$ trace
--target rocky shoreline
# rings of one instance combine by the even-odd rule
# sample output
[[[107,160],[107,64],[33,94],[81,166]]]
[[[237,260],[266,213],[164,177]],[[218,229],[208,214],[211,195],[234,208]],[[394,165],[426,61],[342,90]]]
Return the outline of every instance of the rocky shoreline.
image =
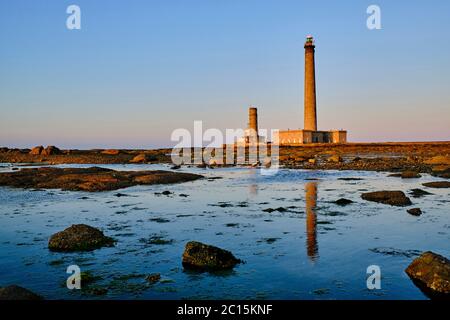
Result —
[[[286,147],[279,147],[279,158],[267,159],[261,159],[261,165],[268,165],[278,160],[279,164],[287,168],[298,169],[325,170],[346,170],[381,171],[397,173],[408,172],[410,179],[423,172],[444,178],[450,178],[450,142],[418,142],[416,143],[363,143],[307,145]],[[53,165],[60,164],[153,164],[159,163],[171,164],[171,149],[139,150],[98,149],[90,150],[62,150],[53,146],[38,146],[31,149],[18,149],[0,148],[0,163],[11,163],[16,165],[25,164]],[[195,164],[196,166],[213,168],[221,165],[214,162],[209,163]],[[251,163],[247,165],[255,165]],[[405,176],[401,178],[409,178]]]

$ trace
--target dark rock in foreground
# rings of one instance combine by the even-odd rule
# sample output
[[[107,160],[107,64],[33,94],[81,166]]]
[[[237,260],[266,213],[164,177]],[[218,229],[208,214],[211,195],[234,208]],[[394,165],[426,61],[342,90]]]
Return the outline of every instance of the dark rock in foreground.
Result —
[[[16,172],[0,173],[0,186],[7,186],[19,188],[33,188],[56,189],[75,191],[87,191],[91,192],[115,190],[136,185],[168,184],[192,181],[203,177],[200,175],[159,170],[153,171],[117,171],[98,167],[84,168],[56,168],[45,167],[41,168],[26,168]]]
[[[401,191],[378,191],[374,192],[364,193],[361,196],[363,200],[371,201],[394,206],[407,206],[412,204],[409,198]]]
[[[334,202],[334,203],[340,206],[345,206],[350,204],[354,202],[353,201],[348,199],[342,198],[339,199]]]
[[[79,251],[90,251],[104,247],[114,246],[115,240],[104,235],[102,231],[93,227],[82,224],[74,225],[66,229],[51,236],[47,247],[52,251],[68,252]]]
[[[420,216],[422,213],[421,209],[419,208],[411,208],[413,209],[408,209],[407,212],[412,215],[416,216]]]
[[[0,288],[0,300],[43,300],[43,298],[27,289],[15,285],[11,285],[6,287]]]
[[[229,251],[195,241],[191,241],[186,244],[185,250],[183,254],[182,261],[183,266],[187,269],[210,270],[217,270],[230,269],[242,261],[236,258],[235,258],[233,254]]]
[[[410,264],[405,271],[418,287],[423,290],[426,294],[432,298],[441,298],[450,299],[450,261],[444,257],[429,251],[424,253]]]
[[[423,183],[423,186],[431,188],[450,188],[450,181],[435,181],[437,182],[433,182]]]

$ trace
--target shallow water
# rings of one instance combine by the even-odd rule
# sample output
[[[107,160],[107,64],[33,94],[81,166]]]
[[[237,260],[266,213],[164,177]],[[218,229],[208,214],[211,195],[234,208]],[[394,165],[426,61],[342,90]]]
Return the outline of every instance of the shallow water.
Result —
[[[263,176],[258,169],[237,168],[213,169],[184,168],[180,171],[199,173],[220,179],[206,179],[175,185],[139,186],[111,192],[91,193],[50,190],[33,191],[0,187],[0,285],[18,284],[51,299],[177,299],[182,298],[205,299],[427,299],[403,271],[421,251],[429,250],[450,257],[450,203],[448,189],[431,189],[422,187],[420,183],[438,180],[426,175],[420,179],[388,178],[386,173],[347,171],[311,171],[282,169],[274,176]],[[118,240],[117,246],[86,253],[54,253],[47,249],[48,238],[54,233],[79,222],[97,227]],[[181,257],[185,244],[192,239],[228,249],[245,262],[232,271],[219,273],[199,273],[182,270]],[[424,213],[419,217],[410,216],[405,209],[365,201],[360,198],[361,192],[380,190],[408,190],[419,187],[434,194],[419,198],[411,198],[414,207],[420,207]],[[74,264],[100,278],[91,286],[109,289],[106,295],[96,295],[88,290],[68,290],[65,285],[68,266]],[[379,265],[382,275],[381,290],[368,290],[366,284],[366,270],[369,265]],[[101,165],[118,170],[169,169],[163,165]],[[145,276],[152,273],[161,273],[161,282],[151,285],[146,282]],[[343,197],[356,202],[343,208],[331,202]],[[262,210],[280,207],[288,210],[268,212]],[[357,181],[337,180],[346,177],[363,178]],[[167,196],[156,194],[169,189],[174,194]],[[10,171],[11,166],[1,166],[0,171]],[[88,165],[64,165],[63,167],[88,167]],[[117,192],[127,195],[118,198]]]

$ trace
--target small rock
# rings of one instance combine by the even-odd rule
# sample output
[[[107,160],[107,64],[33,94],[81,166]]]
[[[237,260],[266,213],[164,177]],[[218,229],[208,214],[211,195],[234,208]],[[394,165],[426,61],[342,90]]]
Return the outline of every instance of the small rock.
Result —
[[[422,213],[421,209],[419,208],[411,208],[413,209],[408,209],[407,212],[412,215],[416,216],[420,216]]]
[[[261,211],[271,213],[276,211],[279,212],[284,212],[289,211],[285,208],[283,207],[280,207],[276,208],[270,208],[264,209]]]
[[[119,197],[128,197],[129,195],[122,193],[117,193],[115,194],[114,195],[114,196]]]
[[[406,269],[405,271],[418,287],[431,296],[429,297],[443,298],[450,299],[450,261],[444,257],[429,251],[424,253],[413,261]]]
[[[405,171],[401,173],[400,176],[402,179],[406,179],[421,178],[421,176],[418,172],[414,171]]]
[[[438,165],[433,167],[432,168],[432,175],[440,177],[447,179],[450,179],[450,165]]]
[[[426,187],[433,188],[450,188],[450,181],[437,181],[433,182],[423,183],[422,185]]]
[[[327,160],[328,162],[339,163],[343,161],[341,156],[340,156],[336,154],[335,155],[331,155]]]
[[[19,286],[13,285],[1,288],[0,289],[0,300],[42,300],[44,299],[40,296],[34,293],[29,290]]]
[[[377,191],[375,192],[363,193],[361,196],[364,200],[381,203],[390,205],[395,206],[407,206],[412,204],[409,198],[401,191]]]
[[[401,173],[401,178],[406,179],[417,178],[421,178],[421,176],[418,172],[412,171],[405,171]]]
[[[44,147],[42,146],[38,146],[33,148],[32,149],[29,153],[31,155],[40,155],[44,149]]]
[[[102,154],[109,155],[117,155],[121,152],[119,150],[113,149],[109,149],[108,150],[104,150],[100,153]]]
[[[151,284],[157,283],[161,278],[161,275],[158,273],[155,273],[148,275],[146,278],[147,281]]]
[[[164,191],[160,194],[165,195],[167,196],[172,194],[172,192],[167,190],[165,191]]]
[[[93,227],[83,224],[73,225],[66,229],[51,236],[47,247],[52,251],[68,252],[79,251],[90,251],[104,247],[109,247],[114,246],[115,240],[104,235],[102,231]]]
[[[242,262],[242,261],[234,257],[234,255],[229,251],[213,246],[194,241],[191,241],[186,244],[185,250],[182,257],[182,262],[183,266],[187,269],[214,270],[227,269],[231,269],[237,264]]]
[[[169,169],[176,170],[177,170],[181,168],[181,166],[179,165],[174,165]]]
[[[130,159],[130,163],[145,163],[150,161],[149,157],[145,154],[144,153],[140,154],[136,156],[131,160]]]
[[[390,177],[400,177],[404,179],[419,178],[422,176],[418,173],[414,171],[405,171],[401,173],[397,173],[388,175]]]
[[[353,201],[348,199],[342,198],[339,199],[334,202],[334,203],[341,206],[345,206],[350,204],[354,202]]]
[[[411,188],[410,193],[413,197],[417,198],[427,195],[431,195],[432,193],[422,190],[423,189],[419,189],[415,188],[417,189],[412,189]]]

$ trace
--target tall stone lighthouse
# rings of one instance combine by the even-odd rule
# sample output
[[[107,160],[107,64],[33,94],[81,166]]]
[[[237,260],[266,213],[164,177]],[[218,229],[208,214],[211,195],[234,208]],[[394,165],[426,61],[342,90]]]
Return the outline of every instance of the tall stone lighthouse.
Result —
[[[347,143],[347,131],[343,130],[327,130],[329,131],[318,130],[317,119],[316,93],[315,70],[315,43],[313,37],[308,35],[304,44],[305,54],[304,83],[304,129],[284,130],[280,130],[274,138],[274,143],[281,145],[294,145],[314,143]]]
[[[304,86],[304,130],[318,131],[317,130],[316,98],[315,70],[315,46],[314,41],[312,36],[307,36],[306,41],[304,46],[305,50],[305,63]]]

